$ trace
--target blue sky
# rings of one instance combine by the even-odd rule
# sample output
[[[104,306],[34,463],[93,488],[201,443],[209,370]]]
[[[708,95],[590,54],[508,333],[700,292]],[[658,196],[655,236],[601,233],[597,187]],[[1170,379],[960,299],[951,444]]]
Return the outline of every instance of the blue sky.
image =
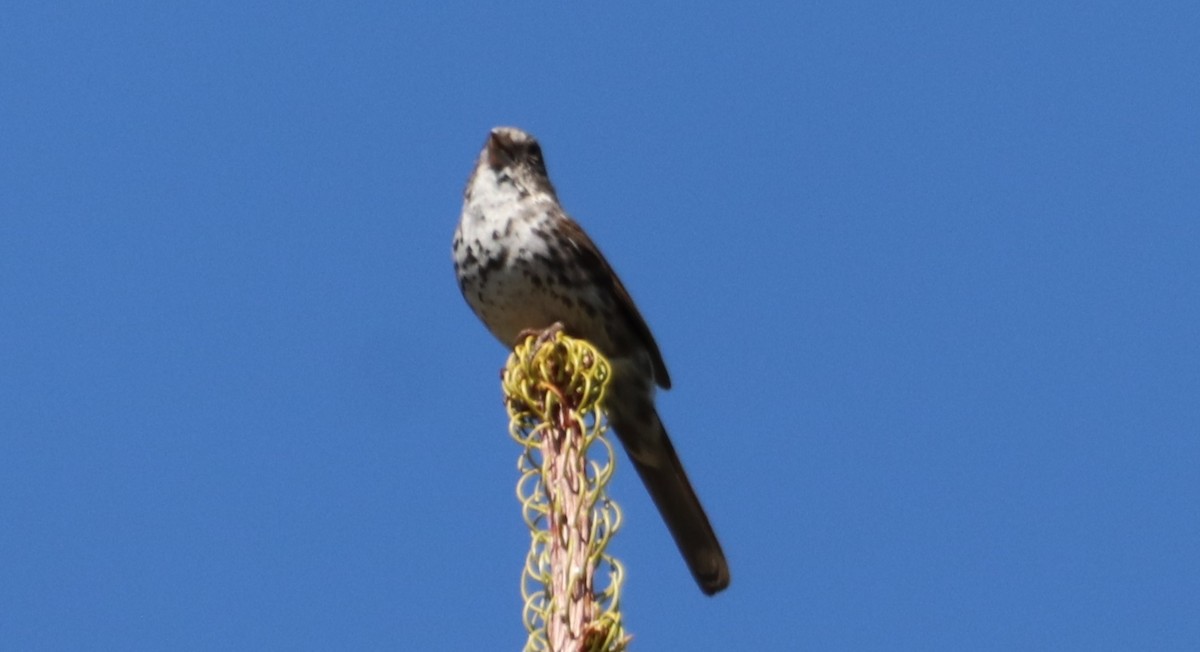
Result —
[[[640,649],[986,650],[1200,649],[1200,307],[1200,85],[1200,11],[1195,3],[755,3],[170,3],[16,3],[0,11],[0,648],[18,650],[517,649],[523,640],[518,585],[526,538],[513,490],[517,449],[507,436],[497,377],[505,356],[460,299],[448,253],[465,181],[489,127],[512,123],[538,135],[563,202],[606,252],[655,332],[675,382],[659,407],[732,560],[733,586],[712,600],[698,592],[628,464],[613,488],[628,517],[614,548],[628,568],[624,618]]]

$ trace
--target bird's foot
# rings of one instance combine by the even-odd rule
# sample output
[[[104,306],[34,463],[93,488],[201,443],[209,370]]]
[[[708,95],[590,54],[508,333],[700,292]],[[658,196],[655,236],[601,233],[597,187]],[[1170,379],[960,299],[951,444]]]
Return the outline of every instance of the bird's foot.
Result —
[[[536,337],[533,348],[536,349],[553,340],[557,334],[563,332],[565,328],[562,322],[555,322],[548,327],[543,329],[531,328],[524,329],[520,331],[517,337],[517,344],[523,342],[530,337]]]

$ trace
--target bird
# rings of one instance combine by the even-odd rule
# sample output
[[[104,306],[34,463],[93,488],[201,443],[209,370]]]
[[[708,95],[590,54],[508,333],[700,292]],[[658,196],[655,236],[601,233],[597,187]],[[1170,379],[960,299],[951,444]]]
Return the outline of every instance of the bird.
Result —
[[[541,146],[535,137],[515,127],[496,127],[490,131],[467,183],[460,218],[453,238],[452,251],[457,280],[466,302],[495,338],[511,349],[530,332],[554,327],[594,345],[611,363],[611,379],[604,406],[607,418],[661,515],[693,577],[704,594],[713,596],[731,583],[728,562],[709,519],[696,494],[655,407],[655,388],[670,389],[671,381],[662,354],[648,326],[625,287],[592,239],[563,209],[548,174]]]

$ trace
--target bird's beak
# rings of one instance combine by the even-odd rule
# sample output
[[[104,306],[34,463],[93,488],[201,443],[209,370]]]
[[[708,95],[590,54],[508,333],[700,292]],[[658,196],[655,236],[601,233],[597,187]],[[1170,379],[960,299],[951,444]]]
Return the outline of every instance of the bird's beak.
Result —
[[[511,151],[512,143],[503,136],[493,131],[489,135],[488,141],[486,147],[488,162],[491,168],[498,170],[506,166],[514,159]]]

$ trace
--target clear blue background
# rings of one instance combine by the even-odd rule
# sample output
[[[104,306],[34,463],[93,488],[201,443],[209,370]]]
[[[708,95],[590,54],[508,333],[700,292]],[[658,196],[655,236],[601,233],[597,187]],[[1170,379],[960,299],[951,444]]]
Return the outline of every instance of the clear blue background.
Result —
[[[1198,3],[1029,2],[989,8],[958,3],[327,3],[7,3],[0,13],[0,648],[8,650],[507,650],[522,645],[518,580],[527,539],[513,494],[517,448],[507,437],[497,375],[506,354],[467,310],[453,279],[449,248],[467,174],[490,126],[514,123],[540,136],[563,201],[606,251],[656,332],[676,383],[660,408],[731,556],[734,585],[715,600],[701,597],[627,464],[614,488],[629,517],[615,549],[629,567],[624,616],[641,649],[851,650],[1200,649],[1200,38]]]

